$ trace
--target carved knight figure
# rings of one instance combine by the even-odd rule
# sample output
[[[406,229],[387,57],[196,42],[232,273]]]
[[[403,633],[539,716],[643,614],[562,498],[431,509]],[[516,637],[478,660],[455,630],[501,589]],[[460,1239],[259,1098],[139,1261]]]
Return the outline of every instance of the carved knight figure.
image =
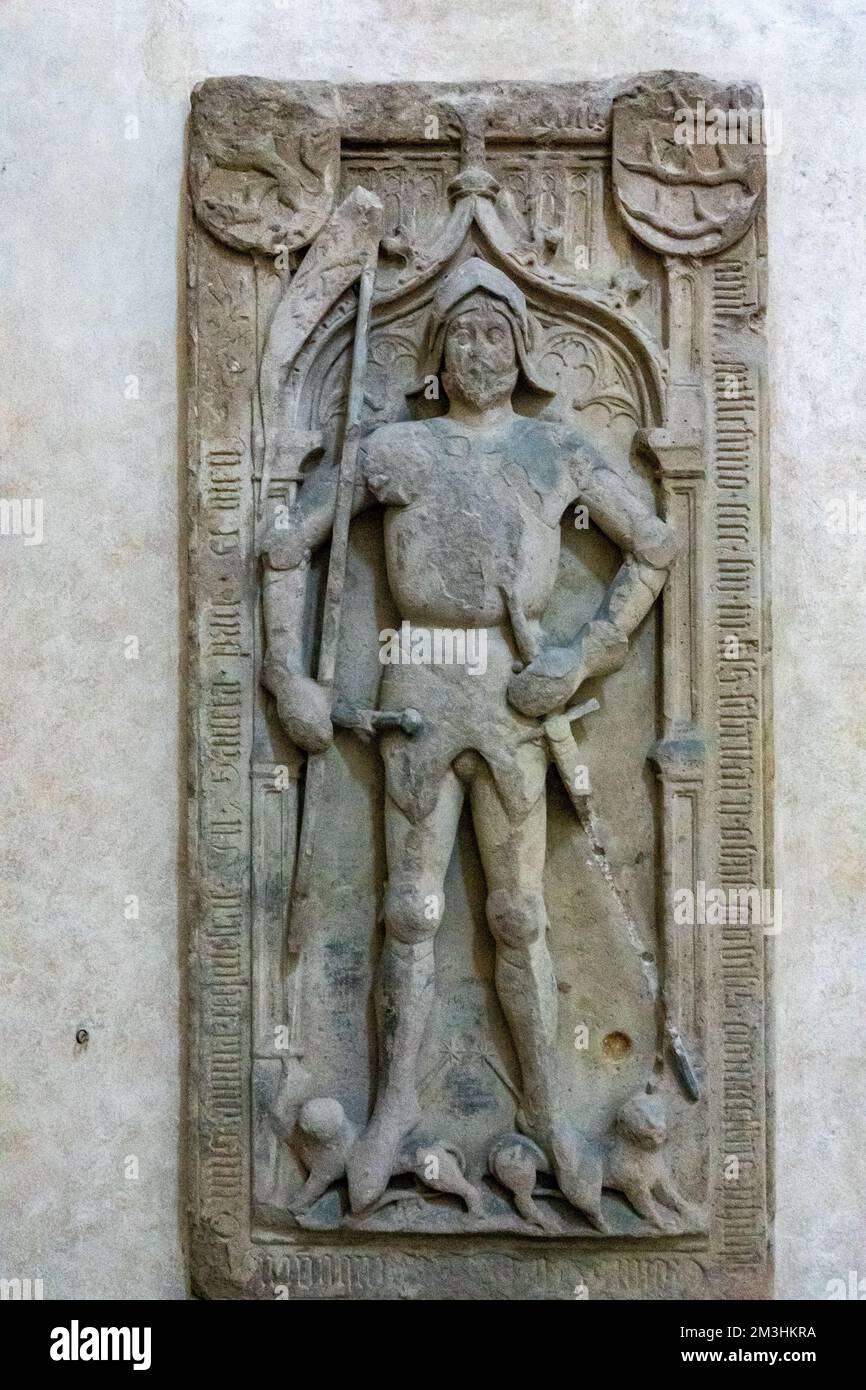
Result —
[[[432,303],[422,381],[438,378],[448,410],[434,418],[381,425],[362,444],[353,511],[382,506],[388,583],[400,617],[413,629],[484,630],[485,669],[452,663],[395,664],[384,667],[379,704],[384,711],[418,710],[422,726],[414,733],[393,727],[380,735],[386,778],[384,936],[376,983],[379,1064],[374,1112],[346,1159],[352,1211],[366,1212],[381,1198],[414,1129],[419,1125],[418,1062],[435,990],[435,935],[447,908],[442,893],[463,804],[467,797],[486,883],[486,917],[496,945],[495,985],[522,1073],[518,1125],[546,1156],[562,1194],[577,1208],[591,1214],[599,1199],[588,1194],[579,1118],[564,1109],[555,1053],[557,991],[549,949],[543,879],[546,845],[546,773],[551,758],[549,717],[567,712],[587,679],[616,670],[626,659],[629,637],[656,601],[678,550],[678,537],[570,423],[517,413],[511,400],[517,386],[544,393],[532,360],[532,333],[524,294],[504,273],[475,256],[443,276]],[[300,633],[305,571],[312,552],[329,538],[335,508],[337,469],[322,467],[303,484],[288,529],[270,529],[263,540],[267,653],[264,676],[290,738],[308,752],[320,752],[333,737],[330,697],[302,668]],[[561,517],[577,503],[622,552],[622,563],[592,620],[565,646],[549,644],[541,623],[558,571]]]

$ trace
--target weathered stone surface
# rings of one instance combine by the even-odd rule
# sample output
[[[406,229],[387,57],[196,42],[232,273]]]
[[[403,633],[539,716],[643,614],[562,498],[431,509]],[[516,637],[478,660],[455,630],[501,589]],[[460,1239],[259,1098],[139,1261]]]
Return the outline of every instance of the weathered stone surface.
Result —
[[[668,72],[625,81],[566,86],[514,83],[335,88],[213,78],[193,94],[190,269],[193,630],[195,1105],[193,1271],[196,1289],[211,1296],[290,1297],[573,1297],[576,1284],[594,1296],[735,1297],[769,1293],[764,958],[768,918],[759,891],[772,884],[763,749],[767,596],[759,563],[763,521],[763,148],[679,143],[675,127],[694,100],[727,111],[756,92]]]
[[[866,1080],[862,1046],[864,774],[860,709],[866,672],[863,530],[826,528],[825,505],[863,498],[862,294],[852,268],[862,236],[863,143],[856,138],[865,16],[847,0],[795,6],[760,0],[732,14],[707,0],[674,0],[664,11],[627,0],[575,3],[436,5],[409,0],[312,7],[300,0],[242,6],[223,0],[81,0],[51,9],[9,0],[3,9],[7,298],[4,319],[3,495],[44,498],[45,544],[32,547],[5,533],[0,541],[7,608],[3,765],[12,811],[4,824],[4,1118],[8,1158],[0,1167],[0,1275],[44,1277],[45,1298],[181,1297],[185,1286],[183,1144],[178,1135],[186,1029],[178,998],[186,972],[184,912],[177,881],[186,774],[178,711],[184,692],[178,556],[186,545],[177,401],[186,392],[176,330],[185,276],[178,271],[179,205],[190,87],[216,72],[374,83],[390,77],[493,79],[517,73],[549,81],[667,67],[759,79],[783,132],[769,158],[772,529],[763,553],[773,569],[777,878],[788,908],[780,935],[769,940],[777,983],[776,1286],[779,1296],[818,1300],[863,1267]],[[621,1284],[645,1296],[673,1281],[667,1258],[622,1256]],[[286,1273],[337,1298],[351,1294],[345,1268],[300,1260]],[[533,1285],[534,1269],[512,1268],[515,1293]],[[140,636],[141,661],[123,660],[127,635]],[[140,895],[140,920],[123,917],[126,895]],[[126,1156],[139,1156],[140,1181],[126,1178]],[[137,401],[123,392],[129,372],[141,380]],[[71,1041],[82,1022],[92,1034],[86,1050]],[[455,1264],[439,1256],[444,1280]]]

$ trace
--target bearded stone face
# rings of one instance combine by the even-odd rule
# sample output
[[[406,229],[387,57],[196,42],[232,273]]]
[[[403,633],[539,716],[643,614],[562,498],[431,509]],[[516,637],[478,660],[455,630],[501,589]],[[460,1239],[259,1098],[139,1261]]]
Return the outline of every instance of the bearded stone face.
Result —
[[[515,342],[509,319],[488,297],[474,294],[448,324],[444,346],[443,386],[451,402],[461,400],[478,409],[486,409],[509,400],[519,378]]]

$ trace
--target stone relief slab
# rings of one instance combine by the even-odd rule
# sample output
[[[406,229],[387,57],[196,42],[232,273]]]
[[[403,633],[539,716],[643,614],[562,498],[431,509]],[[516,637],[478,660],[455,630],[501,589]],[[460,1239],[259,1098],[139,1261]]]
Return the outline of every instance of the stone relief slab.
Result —
[[[210,1298],[738,1298],[770,1295],[767,1038],[771,866],[765,433],[763,149],[747,120],[743,143],[700,143],[694,113],[761,108],[753,87],[720,87],[692,74],[659,73],[614,83],[346,86],[214,78],[193,92],[189,179],[190,507],[191,1247],[195,1291]]]

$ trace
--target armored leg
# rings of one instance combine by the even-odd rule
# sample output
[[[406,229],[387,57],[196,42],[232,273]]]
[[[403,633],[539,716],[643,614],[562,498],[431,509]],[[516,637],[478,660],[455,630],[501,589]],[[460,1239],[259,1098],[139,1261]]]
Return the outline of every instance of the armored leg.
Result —
[[[527,747],[525,755],[527,786],[537,794],[529,812],[517,822],[507,816],[489,770],[483,766],[472,780],[471,793],[473,820],[488,887],[487,919],[496,943],[495,986],[514,1041],[522,1072],[523,1106],[528,1130],[534,1134],[548,1125],[556,1095],[555,1046],[557,1019],[557,989],[547,942],[547,917],[542,888],[546,841],[546,804],[545,789],[546,759],[539,748]]]
[[[348,1168],[351,1207],[356,1213],[372,1205],[384,1192],[402,1143],[418,1121],[417,1064],[434,997],[434,939],[444,911],[444,880],[454,843],[464,792],[456,776],[449,771],[442,785],[435,809],[424,821],[414,826],[390,798],[386,803],[386,840],[389,876],[384,905],[385,937],[378,969],[375,999],[378,1029],[379,1065],[377,1097],[370,1123],[350,1156]]]
[[[471,794],[475,829],[488,886],[487,918],[497,946],[495,984],[522,1069],[523,1126],[549,1156],[562,1193],[600,1229],[601,1175],[599,1157],[589,1149],[574,1122],[561,1106],[556,1048],[557,986],[547,941],[548,920],[543,895],[543,872],[546,848],[546,757],[540,749],[530,744],[520,755],[528,794],[537,793],[526,816],[516,819],[508,817],[489,771],[484,767],[473,780]]]

